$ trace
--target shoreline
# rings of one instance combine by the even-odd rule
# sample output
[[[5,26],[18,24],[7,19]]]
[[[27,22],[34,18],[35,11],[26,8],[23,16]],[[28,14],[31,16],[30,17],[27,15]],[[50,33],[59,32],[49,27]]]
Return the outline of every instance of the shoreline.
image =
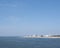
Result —
[[[60,38],[60,37],[23,37],[26,38]]]
[[[58,38],[56,37],[49,37],[52,38]],[[59,36],[59,38],[60,38],[60,37]]]
[[[24,36],[24,38],[60,38],[60,35],[26,35],[28,36]]]

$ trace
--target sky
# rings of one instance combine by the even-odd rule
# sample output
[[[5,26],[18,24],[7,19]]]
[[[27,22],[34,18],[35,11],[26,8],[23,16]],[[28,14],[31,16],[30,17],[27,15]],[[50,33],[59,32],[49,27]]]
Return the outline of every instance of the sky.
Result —
[[[31,35],[35,34],[40,35],[46,35],[49,34],[47,35],[56,34],[60,34],[60,0],[0,0],[0,36],[18,36]]]

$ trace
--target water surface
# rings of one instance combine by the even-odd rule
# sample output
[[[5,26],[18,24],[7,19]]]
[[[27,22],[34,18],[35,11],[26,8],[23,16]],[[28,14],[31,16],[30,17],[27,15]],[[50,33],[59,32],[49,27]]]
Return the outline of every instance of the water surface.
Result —
[[[0,37],[0,48],[60,48],[60,39],[56,38],[58,39],[53,38],[55,39],[49,38],[51,39],[47,38],[26,38],[14,37]]]

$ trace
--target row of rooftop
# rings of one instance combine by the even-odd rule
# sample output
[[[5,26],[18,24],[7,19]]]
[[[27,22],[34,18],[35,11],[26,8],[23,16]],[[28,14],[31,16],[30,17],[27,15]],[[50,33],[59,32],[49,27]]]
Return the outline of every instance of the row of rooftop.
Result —
[[[59,37],[60,39],[60,35],[28,35],[24,37],[33,38],[45,38],[45,37],[49,38],[50,36],[50,38],[55,37]]]

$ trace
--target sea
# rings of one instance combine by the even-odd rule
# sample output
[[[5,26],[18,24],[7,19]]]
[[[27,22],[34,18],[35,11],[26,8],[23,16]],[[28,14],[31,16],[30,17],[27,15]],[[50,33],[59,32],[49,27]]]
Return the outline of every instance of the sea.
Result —
[[[0,37],[0,48],[60,48],[60,39],[58,38],[27,38],[15,37]]]

